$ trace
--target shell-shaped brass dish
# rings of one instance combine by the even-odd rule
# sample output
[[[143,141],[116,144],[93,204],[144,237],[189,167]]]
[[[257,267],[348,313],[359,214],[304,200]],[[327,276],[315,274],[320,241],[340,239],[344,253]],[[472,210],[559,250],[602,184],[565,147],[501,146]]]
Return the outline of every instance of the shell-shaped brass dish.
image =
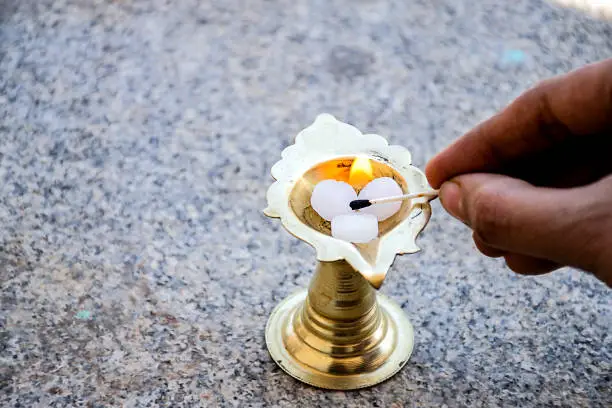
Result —
[[[417,252],[416,237],[425,226],[431,215],[431,208],[427,198],[405,201],[399,212],[379,225],[380,237],[366,244],[355,244],[333,238],[330,229],[330,223],[322,219],[311,207],[310,200],[315,184],[325,179],[348,181],[350,166],[356,157],[365,157],[371,160],[375,177],[393,177],[407,194],[431,189],[422,170],[411,165],[411,156],[408,150],[401,146],[389,145],[384,137],[374,134],[363,134],[355,127],[339,121],[329,114],[322,114],[317,117],[313,124],[298,134],[294,143],[282,152],[282,159],[273,166],[271,175],[277,180],[267,191],[268,206],[264,212],[267,216],[280,218],[283,225],[290,233],[312,245],[316,250],[318,260],[327,262],[345,260],[376,288],[380,287],[396,255]]]

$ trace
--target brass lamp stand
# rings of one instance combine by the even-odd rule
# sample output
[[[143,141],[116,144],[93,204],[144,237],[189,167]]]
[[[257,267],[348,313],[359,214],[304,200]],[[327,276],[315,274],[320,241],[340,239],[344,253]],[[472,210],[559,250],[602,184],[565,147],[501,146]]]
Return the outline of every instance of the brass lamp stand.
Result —
[[[430,189],[423,172],[411,165],[411,154],[402,146],[390,146],[382,136],[365,134],[327,114],[318,116],[313,124],[298,134],[295,143],[282,151],[282,159],[273,166],[272,175],[277,181],[268,189],[266,215],[281,219],[282,224],[292,234],[316,248],[318,265],[308,290],[301,290],[284,299],[272,312],[265,330],[268,349],[275,362],[290,375],[306,383],[328,389],[347,390],[367,387],[383,381],[398,372],[408,360],[413,350],[414,338],[412,325],[398,305],[375,290],[381,286],[396,255],[419,251],[414,240],[430,219],[431,209],[427,197],[403,202],[400,212],[379,224],[379,237],[368,244],[354,244],[331,237],[330,223],[322,219],[310,206],[310,198],[314,187],[320,180],[331,179],[348,182],[351,165],[357,157],[370,159],[374,177],[392,177],[406,194]]]

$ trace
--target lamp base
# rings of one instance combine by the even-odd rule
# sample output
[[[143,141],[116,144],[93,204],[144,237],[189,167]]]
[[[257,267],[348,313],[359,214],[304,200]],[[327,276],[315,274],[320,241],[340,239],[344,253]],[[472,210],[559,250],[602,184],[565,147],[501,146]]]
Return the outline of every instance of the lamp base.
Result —
[[[323,316],[313,309],[307,289],[303,289],[285,298],[273,311],[268,321],[265,332],[266,341],[269,352],[276,363],[291,376],[305,383],[321,388],[337,390],[354,390],[375,385],[393,376],[405,365],[412,353],[414,342],[414,332],[411,323],[397,304],[383,295],[373,292],[374,299],[373,305],[368,313],[357,320],[339,320]]]

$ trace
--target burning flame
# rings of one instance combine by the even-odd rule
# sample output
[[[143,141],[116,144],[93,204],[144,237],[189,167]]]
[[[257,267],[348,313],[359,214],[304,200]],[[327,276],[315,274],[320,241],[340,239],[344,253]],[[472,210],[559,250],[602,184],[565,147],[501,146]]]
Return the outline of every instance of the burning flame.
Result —
[[[362,157],[357,157],[353,162],[350,169],[349,178],[349,184],[356,188],[362,188],[373,179],[373,169],[369,159]]]

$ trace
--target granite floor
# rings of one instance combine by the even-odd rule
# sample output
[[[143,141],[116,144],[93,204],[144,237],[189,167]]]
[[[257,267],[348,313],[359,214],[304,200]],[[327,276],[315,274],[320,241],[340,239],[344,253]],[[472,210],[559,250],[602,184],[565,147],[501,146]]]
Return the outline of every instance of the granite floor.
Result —
[[[307,285],[314,265],[314,251],[262,215],[270,168],[297,133],[323,111],[409,148],[418,167],[457,136],[490,115],[538,80],[612,55],[612,23],[541,0],[317,0],[299,1],[277,0],[0,0],[0,405],[4,407],[487,407],[612,407],[612,308],[609,289],[588,275],[566,269],[542,277],[522,277],[509,272],[500,261],[482,258],[471,243],[469,231],[434,204],[434,216],[419,240],[421,253],[398,258],[382,291],[400,303],[416,328],[416,349],[410,361],[396,377],[374,388],[353,392],[329,392],[306,386],[285,375],[269,358],[262,333],[271,309],[290,292]]]

